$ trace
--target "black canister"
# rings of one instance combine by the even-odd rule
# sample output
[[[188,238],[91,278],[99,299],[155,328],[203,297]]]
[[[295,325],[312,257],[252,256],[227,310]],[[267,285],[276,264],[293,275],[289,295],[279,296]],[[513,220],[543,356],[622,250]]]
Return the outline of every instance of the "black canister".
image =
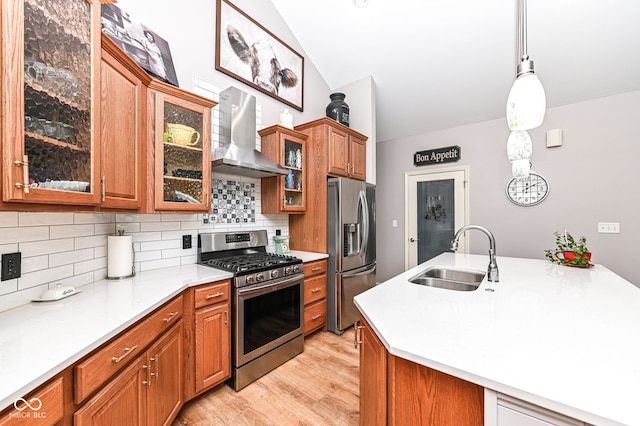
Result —
[[[327,105],[326,109],[326,113],[327,117],[331,118],[348,127],[349,127],[349,108],[348,104],[344,100],[346,95],[342,93],[334,93],[330,95],[331,102]]]

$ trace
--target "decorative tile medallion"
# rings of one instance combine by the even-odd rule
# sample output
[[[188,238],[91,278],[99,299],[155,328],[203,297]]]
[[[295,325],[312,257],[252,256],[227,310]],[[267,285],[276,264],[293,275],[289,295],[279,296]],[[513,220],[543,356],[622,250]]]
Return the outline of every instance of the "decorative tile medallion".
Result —
[[[256,203],[255,198],[256,184],[234,180],[213,179],[212,180],[212,223],[255,223],[256,215]]]

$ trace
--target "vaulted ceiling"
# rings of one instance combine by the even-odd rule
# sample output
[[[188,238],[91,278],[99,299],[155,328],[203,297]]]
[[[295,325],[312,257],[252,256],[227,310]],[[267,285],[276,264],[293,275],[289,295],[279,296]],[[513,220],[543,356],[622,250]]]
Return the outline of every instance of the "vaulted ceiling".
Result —
[[[506,100],[515,75],[517,60],[517,0],[370,0],[365,8],[356,8],[350,0],[271,0],[303,47],[306,58],[312,62],[332,90],[371,75],[376,83],[377,139],[381,141],[504,117]],[[528,2],[528,50],[547,95],[548,108],[640,89],[640,0],[533,0]]]

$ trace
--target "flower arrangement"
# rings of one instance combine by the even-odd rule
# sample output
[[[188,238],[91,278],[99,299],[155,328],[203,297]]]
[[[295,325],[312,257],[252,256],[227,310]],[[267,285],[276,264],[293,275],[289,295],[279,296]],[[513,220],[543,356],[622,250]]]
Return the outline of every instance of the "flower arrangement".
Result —
[[[564,234],[557,231],[554,233],[556,241],[556,249],[551,249],[545,250],[545,255],[547,259],[554,263],[579,267],[589,267],[593,265],[590,263],[591,253],[586,245],[586,237],[582,236],[576,240],[572,235],[565,230]]]

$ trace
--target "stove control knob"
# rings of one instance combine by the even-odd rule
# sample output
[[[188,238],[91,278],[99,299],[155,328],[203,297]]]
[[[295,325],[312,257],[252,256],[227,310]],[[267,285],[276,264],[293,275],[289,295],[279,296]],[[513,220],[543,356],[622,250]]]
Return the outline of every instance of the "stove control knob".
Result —
[[[299,265],[295,265],[291,267],[293,268],[293,271],[295,273],[299,272]]]
[[[286,267],[285,266],[284,274],[287,275],[292,273],[292,267],[290,266]]]
[[[276,270],[272,270],[270,274],[271,278],[274,279],[278,277],[279,275],[279,270],[275,269]]]
[[[253,275],[248,275],[246,278],[246,282],[247,284],[251,284],[255,283],[255,276]]]
[[[256,278],[257,282],[259,282],[264,281],[265,277],[263,273],[258,273],[257,275],[256,273]]]

